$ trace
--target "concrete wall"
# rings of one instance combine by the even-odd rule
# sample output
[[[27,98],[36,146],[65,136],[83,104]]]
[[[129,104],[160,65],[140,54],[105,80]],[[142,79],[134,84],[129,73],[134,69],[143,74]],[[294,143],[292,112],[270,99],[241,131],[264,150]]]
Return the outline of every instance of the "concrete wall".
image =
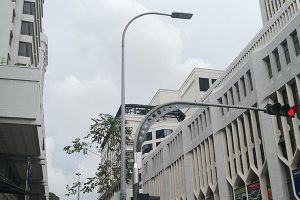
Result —
[[[0,89],[1,93],[0,106],[0,117],[5,118],[16,118],[31,119],[36,120],[40,119],[41,112],[40,107],[41,100],[40,95],[41,91],[40,80],[41,80],[40,73],[38,68],[30,68],[14,66],[0,66]]]

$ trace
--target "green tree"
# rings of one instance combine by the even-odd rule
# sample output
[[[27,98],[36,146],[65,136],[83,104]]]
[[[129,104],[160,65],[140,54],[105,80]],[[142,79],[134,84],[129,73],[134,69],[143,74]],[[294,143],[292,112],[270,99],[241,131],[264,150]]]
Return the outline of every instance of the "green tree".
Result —
[[[51,192],[49,192],[49,200],[59,200],[60,198],[53,193]]]
[[[86,155],[89,153],[93,153],[101,156],[101,161],[98,165],[95,176],[86,178],[86,180],[80,183],[75,181],[71,186],[67,185],[67,196],[76,194],[79,183],[82,193],[87,193],[93,191],[93,189],[98,188],[100,189],[100,192],[104,192],[108,190],[110,186],[114,184],[119,182],[120,176],[120,150],[119,152],[120,144],[120,129],[121,123],[120,118],[107,114],[101,113],[98,118],[92,118],[92,124],[88,133],[84,138],[76,138],[73,140],[71,145],[65,146],[63,150],[68,154],[79,153]],[[126,164],[126,178],[127,184],[132,176],[133,158],[133,154],[127,155]],[[128,144],[132,130],[128,127],[126,127],[126,139],[125,143]],[[105,142],[106,154],[102,155],[101,152],[101,144]],[[116,153],[116,160],[111,160],[109,156],[110,151]]]

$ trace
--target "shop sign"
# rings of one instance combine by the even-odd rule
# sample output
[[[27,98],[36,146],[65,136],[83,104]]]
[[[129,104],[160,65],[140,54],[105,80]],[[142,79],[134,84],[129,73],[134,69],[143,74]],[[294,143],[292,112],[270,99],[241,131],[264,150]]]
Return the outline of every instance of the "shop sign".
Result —
[[[260,185],[257,181],[257,183],[254,183],[247,185],[248,196],[248,200],[260,200],[262,199]]]
[[[247,200],[246,188],[244,187],[240,187],[242,188],[235,189],[234,194],[235,192],[235,200]]]
[[[298,198],[300,198],[300,168],[293,170],[292,171],[294,185],[295,193]]]

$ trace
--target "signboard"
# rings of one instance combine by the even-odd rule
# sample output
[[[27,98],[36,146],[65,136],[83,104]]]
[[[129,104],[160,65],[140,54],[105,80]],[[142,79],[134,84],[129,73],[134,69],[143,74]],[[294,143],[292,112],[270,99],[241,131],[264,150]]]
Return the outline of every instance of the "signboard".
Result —
[[[247,185],[248,196],[248,200],[260,200],[262,199],[260,186],[259,182],[255,183],[254,183]]]
[[[235,200],[247,200],[246,188],[245,187],[241,187],[239,188],[234,190],[235,196]]]
[[[298,198],[300,198],[300,168],[293,170],[292,171],[294,186],[295,193]]]

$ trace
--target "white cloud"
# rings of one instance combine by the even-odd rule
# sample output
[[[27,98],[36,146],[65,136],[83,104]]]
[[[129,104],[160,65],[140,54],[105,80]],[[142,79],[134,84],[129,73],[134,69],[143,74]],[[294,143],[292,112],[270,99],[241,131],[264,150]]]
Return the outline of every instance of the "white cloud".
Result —
[[[126,69],[126,102],[147,104],[159,88],[178,89],[192,69],[196,67],[206,68],[225,67],[258,30],[260,23],[259,18],[258,2],[234,0],[220,1],[204,1],[192,0],[183,2],[179,0],[138,0],[91,0],[87,1],[77,0],[52,0],[45,1],[44,12],[44,29],[49,39],[49,65],[47,69],[44,96],[47,143],[48,167],[50,190],[64,199],[65,185],[70,183],[76,179],[75,172],[80,171],[83,177],[91,174],[96,166],[98,158],[92,155],[87,157],[79,155],[67,155],[61,150],[64,146],[69,144],[74,137],[83,137],[89,129],[90,118],[96,116],[101,112],[115,114],[119,108],[120,99],[121,34],[126,24],[132,17],[144,12],[153,11],[170,13],[172,11],[182,11],[195,13],[192,20],[178,20],[160,16],[146,16],[131,24],[126,35],[125,63]],[[95,193],[93,197],[83,196],[87,199],[95,199]]]
[[[46,137],[47,157],[47,163],[48,173],[49,187],[49,191],[54,192],[54,193],[62,198],[66,192],[65,187],[69,182],[67,175],[65,174],[61,168],[55,166],[53,162],[54,158],[55,160],[54,150],[56,143],[53,138]]]

